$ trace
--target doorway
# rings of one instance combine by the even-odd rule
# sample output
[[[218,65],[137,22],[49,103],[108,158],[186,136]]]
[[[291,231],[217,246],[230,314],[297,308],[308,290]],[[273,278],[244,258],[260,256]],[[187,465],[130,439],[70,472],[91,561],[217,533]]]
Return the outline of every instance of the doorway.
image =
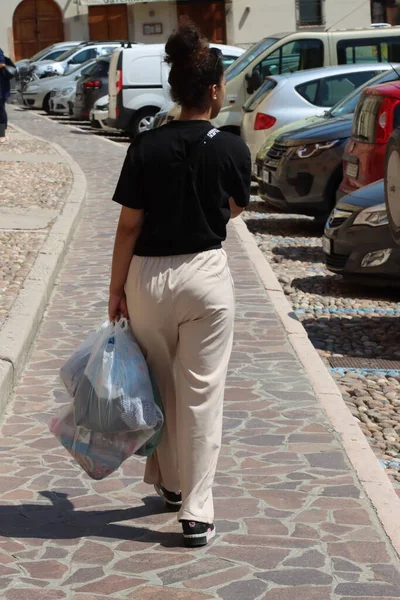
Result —
[[[41,50],[55,43],[64,41],[64,33],[62,13],[60,8],[54,0],[23,0],[15,10],[13,18],[13,30],[15,59],[18,60],[25,58],[29,58]]]
[[[178,22],[181,22],[188,18],[197,25],[203,36],[207,38],[210,43],[226,44],[226,21],[225,6],[224,2],[211,2],[205,1],[191,2],[177,2]]]
[[[122,40],[124,41],[129,39],[128,34],[128,16],[126,4],[115,4],[117,5],[89,6],[89,24],[90,38],[92,41],[99,40]]]

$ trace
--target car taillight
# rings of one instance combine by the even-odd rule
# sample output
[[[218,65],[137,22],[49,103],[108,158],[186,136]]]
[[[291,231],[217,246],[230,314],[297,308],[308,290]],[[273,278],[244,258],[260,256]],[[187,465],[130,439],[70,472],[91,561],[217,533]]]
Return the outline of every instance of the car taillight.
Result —
[[[254,125],[254,130],[258,131],[259,130],[265,130],[271,128],[276,122],[276,118],[272,116],[262,113],[257,113]]]
[[[90,81],[83,83],[83,87],[86,89],[99,89],[102,87],[102,83],[101,80],[93,80],[91,81]]]
[[[123,85],[123,75],[122,70],[118,70],[117,73],[116,89],[117,95],[122,91]]]
[[[394,111],[396,106],[400,104],[400,100],[393,98],[385,98],[380,105],[379,110],[376,121],[376,126],[375,139],[376,143],[387,143],[392,132],[394,127]]]

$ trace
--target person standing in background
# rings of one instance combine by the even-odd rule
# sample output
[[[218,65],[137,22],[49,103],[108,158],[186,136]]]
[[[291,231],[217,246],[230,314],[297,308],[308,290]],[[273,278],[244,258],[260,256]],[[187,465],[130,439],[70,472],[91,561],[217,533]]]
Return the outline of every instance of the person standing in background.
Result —
[[[4,143],[6,140],[6,131],[8,123],[6,108],[6,102],[10,95],[10,76],[6,69],[6,66],[13,66],[11,59],[6,58],[1,48],[0,49],[0,143]]]

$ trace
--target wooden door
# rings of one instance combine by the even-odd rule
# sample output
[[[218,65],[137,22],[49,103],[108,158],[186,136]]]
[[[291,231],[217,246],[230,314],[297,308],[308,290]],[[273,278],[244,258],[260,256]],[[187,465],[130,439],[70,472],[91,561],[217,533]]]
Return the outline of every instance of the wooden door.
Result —
[[[116,5],[94,6],[89,6],[89,28],[91,40],[128,40],[128,25],[127,4],[118,4]]]
[[[55,43],[64,41],[64,32],[62,14],[58,4],[53,0],[23,0],[17,7],[14,13],[13,20],[14,50],[16,60],[32,57],[35,53]]]
[[[177,2],[178,20],[181,22],[188,18],[195,23],[200,30],[203,36],[207,38],[210,42],[224,44],[226,43],[226,23],[225,6],[224,2]]]

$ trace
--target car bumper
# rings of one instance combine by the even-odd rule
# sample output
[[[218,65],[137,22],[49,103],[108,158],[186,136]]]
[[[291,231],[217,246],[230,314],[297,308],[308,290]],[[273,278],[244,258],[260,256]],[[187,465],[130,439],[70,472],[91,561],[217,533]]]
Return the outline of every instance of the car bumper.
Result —
[[[42,94],[31,93],[28,93],[24,92],[21,96],[22,96],[22,101],[24,106],[30,107],[33,108],[37,108],[39,109],[43,107],[43,103],[44,97]]]
[[[267,164],[263,167],[263,180],[259,182],[260,196],[270,204],[285,210],[312,216],[319,216],[327,214],[331,208],[330,203],[331,199],[327,195],[330,181],[341,164],[342,154],[337,147],[322,153],[318,158],[310,159],[291,160],[284,158],[275,170],[269,168]]]
[[[51,98],[49,103],[50,105],[50,111],[55,113],[58,114],[67,114],[69,113],[69,109],[68,98],[61,98],[53,97],[55,98]]]
[[[90,121],[92,126],[96,128],[101,128],[107,130],[112,128],[107,127],[106,122],[108,118],[108,111],[102,111],[97,109],[93,109],[90,113]]]
[[[326,267],[332,272],[357,279],[361,282],[377,285],[383,285],[388,282],[400,284],[400,249],[395,244],[391,236],[389,226],[385,226],[373,228],[364,225],[348,227],[344,231],[326,228],[324,237],[329,241],[329,252],[325,252]],[[368,254],[390,249],[390,254],[386,260],[378,266],[362,266],[362,262]]]

